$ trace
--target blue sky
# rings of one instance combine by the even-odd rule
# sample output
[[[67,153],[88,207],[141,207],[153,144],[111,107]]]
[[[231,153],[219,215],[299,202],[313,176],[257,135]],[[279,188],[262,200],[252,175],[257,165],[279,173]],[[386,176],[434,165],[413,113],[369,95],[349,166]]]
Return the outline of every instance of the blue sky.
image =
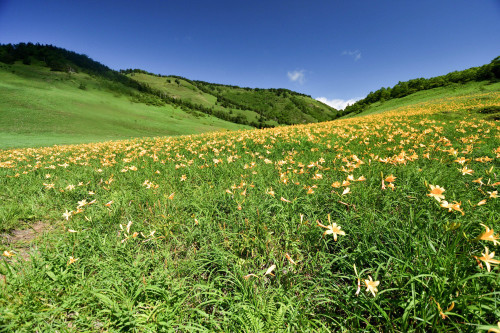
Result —
[[[172,1],[128,0],[114,1],[98,0],[0,0],[0,43],[36,42],[58,46],[84,54],[114,69],[139,68],[155,73],[180,75],[191,79],[250,87],[269,88],[286,88],[320,98],[336,107],[343,107],[348,100],[361,98],[383,86],[392,86],[398,82],[420,77],[430,77],[485,64],[500,54],[500,0],[386,0],[341,1],[329,0],[300,1],[290,0]]]

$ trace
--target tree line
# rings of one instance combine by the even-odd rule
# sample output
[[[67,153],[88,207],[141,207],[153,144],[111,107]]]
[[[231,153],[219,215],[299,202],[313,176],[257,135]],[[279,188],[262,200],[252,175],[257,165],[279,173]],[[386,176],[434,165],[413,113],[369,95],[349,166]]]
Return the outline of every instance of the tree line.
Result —
[[[500,79],[500,56],[494,59],[488,64],[479,67],[475,67],[461,71],[455,71],[448,74],[427,79],[423,78],[414,79],[403,82],[398,82],[394,87],[382,88],[374,92],[370,92],[364,99],[360,100],[344,109],[343,114],[354,113],[359,113],[365,110],[371,104],[378,102],[382,102],[407,96],[420,91],[457,84],[461,84],[473,81],[496,81]]]

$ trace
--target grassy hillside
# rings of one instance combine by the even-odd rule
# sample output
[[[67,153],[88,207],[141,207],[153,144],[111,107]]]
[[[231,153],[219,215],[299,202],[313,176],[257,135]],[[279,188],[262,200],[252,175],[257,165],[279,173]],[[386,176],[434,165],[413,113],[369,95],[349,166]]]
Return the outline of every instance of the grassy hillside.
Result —
[[[500,275],[499,258],[500,204],[499,191],[500,126],[482,111],[500,108],[500,92],[484,92],[465,96],[440,99],[352,119],[268,129],[32,149],[0,151],[0,229],[5,231],[0,243],[0,331],[16,331],[261,332],[325,332],[340,331],[401,332],[450,332],[483,331],[496,327],[500,317]]]
[[[296,124],[332,120],[337,116],[337,110],[330,107],[313,99],[309,96],[284,89],[255,89],[213,84],[199,81],[194,81],[197,87],[216,96],[220,105],[233,105],[243,109],[249,109],[258,113],[262,118],[282,124]]]
[[[56,72],[35,62],[28,66],[17,62],[11,65],[0,63],[0,148],[46,146],[56,144],[68,144],[123,139],[135,137],[146,137],[201,133],[206,131],[243,129],[248,127],[228,122],[199,112],[186,113],[178,107],[166,104],[159,100],[152,100],[160,106],[147,105],[137,90],[118,83],[84,73],[68,73]]]
[[[374,106],[387,105],[386,109],[410,103],[415,100],[424,101],[430,98],[442,97],[448,94],[452,96],[462,95],[473,92],[479,87],[473,84],[478,82],[481,91],[498,91],[498,85],[493,87],[481,88],[481,86],[500,82],[500,56],[494,59],[488,64],[478,67],[473,67],[465,70],[452,72],[445,75],[428,78],[419,78],[401,82],[392,87],[382,87],[374,92],[370,92],[366,97],[347,107],[338,115],[342,116],[348,114],[353,115],[363,113]],[[386,104],[387,100],[391,103]]]
[[[229,117],[238,119],[233,121],[250,124],[256,127],[267,127],[282,124],[301,124],[335,119],[338,115],[338,111],[305,95],[284,89],[255,89],[210,83],[201,81],[194,81],[176,76],[166,76],[156,75],[140,70],[128,70],[123,72],[130,78],[147,85],[155,90],[159,91],[161,96],[173,98],[176,103],[211,114],[215,114],[222,118]]]
[[[478,82],[470,82],[462,84],[456,84],[420,91],[407,96],[386,101],[380,101],[369,104],[361,113],[349,113],[341,118],[351,118],[353,117],[380,113],[402,107],[414,105],[415,104],[429,102],[435,100],[439,100],[444,98],[473,96],[479,94],[493,92],[500,92],[500,82],[484,81]]]
[[[108,90],[121,95],[126,95],[134,101],[157,106],[168,104],[196,116],[202,113],[235,123],[257,127],[271,127],[281,124],[293,124],[315,122],[333,119],[338,116],[337,110],[313,100],[310,96],[302,95],[288,90],[280,89],[261,90],[220,85],[190,80],[178,77],[167,77],[151,74],[141,70],[126,70],[117,72],[91,59],[87,56],[50,45],[43,45],[27,43],[0,45],[0,63],[11,65],[21,62],[27,66],[33,64],[46,66],[52,72],[58,72],[72,74],[85,73],[102,83]]]
[[[242,110],[234,106],[223,106],[217,103],[217,97],[211,94],[203,92],[195,85],[193,81],[184,78],[173,76],[161,76],[155,75],[141,71],[137,71],[126,74],[128,77],[139,82],[146,84],[153,89],[158,91],[160,96],[172,98],[177,105],[186,109],[200,110],[205,113],[214,114],[221,118],[227,118],[227,120],[239,123],[246,123],[263,127],[280,125],[275,121],[269,121],[261,120],[259,114],[251,110],[246,109]]]

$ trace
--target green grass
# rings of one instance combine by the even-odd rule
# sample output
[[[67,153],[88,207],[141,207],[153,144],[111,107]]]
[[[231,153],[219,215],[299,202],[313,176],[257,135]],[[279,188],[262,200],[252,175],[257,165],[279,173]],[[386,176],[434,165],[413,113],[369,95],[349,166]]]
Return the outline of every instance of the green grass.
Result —
[[[484,81],[480,82],[470,82],[463,84],[452,84],[448,86],[425,90],[400,98],[392,99],[388,101],[373,103],[365,110],[357,115],[351,114],[341,117],[343,119],[372,114],[376,114],[397,108],[438,99],[448,97],[457,97],[477,94],[479,93],[496,92],[500,92],[500,82],[493,83],[489,81]]]
[[[171,97],[177,98],[192,103],[201,105],[206,108],[213,108],[213,109],[227,114],[240,115],[249,122],[258,122],[259,118],[259,114],[251,110],[241,110],[236,108],[224,107],[218,104],[216,96],[204,92],[190,82],[184,79],[170,76],[158,76],[142,73],[131,73],[126,75],[137,81],[148,84],[151,87],[166,94]],[[266,124],[273,125],[279,125],[275,122],[267,121]]]
[[[92,142],[140,137],[146,137],[203,133],[208,131],[241,129],[249,127],[235,124],[202,114],[197,115],[189,114],[170,105],[154,106],[131,102],[129,92],[125,87],[123,94],[109,88],[109,83],[83,74],[73,73],[73,74],[50,72],[47,68],[35,65],[28,66],[20,64],[10,66],[0,64],[0,149],[18,147],[43,146],[61,144]],[[81,83],[85,84],[86,90],[79,89]]]
[[[336,115],[336,111],[322,103],[313,99],[308,96],[301,95],[290,91],[283,91],[279,92],[265,89],[253,89],[211,84],[202,82],[196,83],[214,94],[220,95],[227,101],[231,103],[252,109],[260,110],[261,114],[270,121],[274,121],[280,124],[299,124],[330,120]]]
[[[173,97],[184,99],[194,103],[200,104],[206,107],[215,106],[216,98],[215,96],[205,93],[189,82],[183,79],[167,76],[156,76],[143,73],[132,73],[126,75],[131,78],[140,82],[146,83],[153,88],[159,90],[172,96]],[[179,84],[175,83],[176,78],[179,82]]]
[[[262,115],[264,125],[275,126],[281,124],[299,124],[330,120],[334,118],[336,111],[329,107],[309,97],[289,91],[276,92],[276,90],[243,88],[197,81],[192,81],[177,77],[169,76],[159,76],[138,72],[128,73],[127,76],[139,82],[144,83],[168,96],[190,102],[201,106],[228,114],[241,115],[248,123],[258,123]],[[217,102],[217,95],[225,102]]]
[[[402,332],[456,332],[485,331],[500,320],[499,290],[500,269],[493,265],[491,272],[479,267],[475,257],[481,257],[486,245],[491,252],[500,250],[493,242],[477,239],[488,225],[498,236],[500,228],[500,199],[493,194],[498,191],[499,123],[487,120],[489,115],[477,111],[478,106],[500,106],[500,94],[487,93],[463,98],[446,99],[390,112],[333,122],[259,130],[152,139],[141,139],[87,145],[0,151],[0,229],[25,228],[40,220],[53,226],[31,244],[31,260],[21,262],[22,245],[3,241],[0,250],[16,254],[0,261],[0,331],[215,332],[327,332],[335,331]],[[443,186],[446,201],[459,203],[463,212],[445,209],[429,195],[431,185]],[[329,224],[329,217],[346,232],[335,241],[318,223]],[[364,280],[380,281],[376,297],[366,290]],[[385,180],[390,174],[395,176],[393,191]],[[465,166],[474,171],[472,175],[460,171]],[[456,160],[465,157],[464,166]],[[265,273],[274,266],[273,275]]]

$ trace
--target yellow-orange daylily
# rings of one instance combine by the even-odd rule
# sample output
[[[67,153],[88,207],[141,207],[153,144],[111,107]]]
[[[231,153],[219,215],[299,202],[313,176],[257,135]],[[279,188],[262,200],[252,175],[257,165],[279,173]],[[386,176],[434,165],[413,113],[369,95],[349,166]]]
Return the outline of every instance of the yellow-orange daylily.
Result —
[[[69,260],[68,261],[67,265],[70,265],[74,263],[80,259],[78,258],[75,259],[74,257],[70,256]]]
[[[342,228],[335,223],[331,223],[330,217],[329,213],[328,215],[328,221],[330,224],[327,226],[324,225],[317,221],[318,226],[327,229],[323,234],[323,238],[325,235],[332,234],[333,234],[335,242],[336,240],[337,242],[337,235],[345,235],[345,232],[340,229]]]
[[[83,207],[88,204],[86,200],[84,199],[85,200],[78,201],[78,205],[77,208],[79,208]]]
[[[391,175],[385,178],[385,181],[391,183],[392,183],[398,178],[396,177],[391,174]]]
[[[373,281],[372,277],[370,276],[369,275],[369,280],[364,279],[365,286],[367,287],[366,291],[370,291],[373,295],[375,298],[377,291],[378,293],[378,288],[377,288],[380,282],[381,281]]]
[[[331,186],[335,188],[339,188],[341,185],[341,183],[337,181],[333,182]]]
[[[462,171],[462,175],[467,175],[465,174],[472,175],[473,172],[474,174],[474,170],[467,168],[467,166],[465,166],[461,169],[459,169],[461,173]]]
[[[454,161],[456,162],[463,165],[466,164],[464,163],[470,160],[468,159],[463,158],[465,157],[461,157],[456,160]]]
[[[492,271],[491,270],[491,265],[497,264],[500,263],[500,261],[495,259],[493,259],[495,254],[495,252],[493,252],[489,253],[489,251],[488,247],[485,247],[485,252],[481,254],[484,256],[477,258],[485,262],[488,272]]]
[[[442,201],[440,200],[445,198],[445,196],[443,194],[445,191],[446,190],[438,185],[429,185],[429,186],[431,190],[429,194],[426,195],[434,198],[438,201]]]
[[[72,215],[72,211],[70,211],[66,210],[62,215],[66,220],[70,220],[69,219]]]
[[[484,184],[482,181],[482,178],[484,177],[481,177],[472,181],[473,182],[477,183],[481,185],[485,185]]]
[[[487,156],[483,156],[485,157],[476,158],[475,161],[482,162],[480,163],[485,163],[493,160]]]
[[[486,229],[485,232],[478,236],[478,240],[492,241],[494,245],[500,245],[500,243],[498,240],[500,237],[494,235],[494,230],[483,224],[480,224]]]
[[[461,202],[448,203],[447,201],[443,200],[440,205],[441,207],[446,208],[447,208],[450,213],[452,210],[459,211],[462,215],[466,215],[465,214],[460,206],[461,204]]]
[[[295,261],[294,261],[288,253],[285,253],[285,256],[287,259],[291,264],[296,265]]]

